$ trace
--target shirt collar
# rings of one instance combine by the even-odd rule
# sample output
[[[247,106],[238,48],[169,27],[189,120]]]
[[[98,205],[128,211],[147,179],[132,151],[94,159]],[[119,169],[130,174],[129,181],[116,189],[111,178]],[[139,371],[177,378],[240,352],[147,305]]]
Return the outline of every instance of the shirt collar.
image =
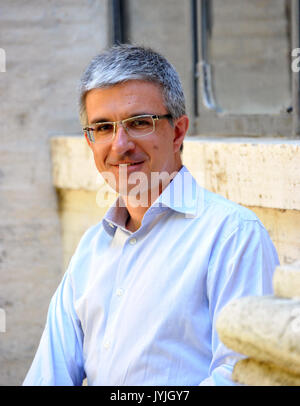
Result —
[[[129,214],[124,202],[121,196],[120,195],[109,209],[105,215],[102,221],[104,227],[106,231],[110,234],[114,234],[116,230],[117,227],[121,227],[123,229],[127,231],[126,228],[126,222],[128,218]]]
[[[180,170],[158,198],[153,205],[156,206],[163,206],[168,207],[173,210],[190,216],[195,216],[197,213],[197,207],[199,191],[199,187],[196,181],[187,168],[183,165]]]
[[[167,207],[177,212],[183,213],[188,217],[193,217],[197,215],[197,207],[199,192],[199,187],[196,181],[184,164],[180,170],[164,190],[151,207],[159,208],[162,210]],[[106,231],[110,234],[113,235],[117,227],[120,227],[126,231],[126,223],[129,213],[121,196],[119,196],[107,212],[102,221]]]

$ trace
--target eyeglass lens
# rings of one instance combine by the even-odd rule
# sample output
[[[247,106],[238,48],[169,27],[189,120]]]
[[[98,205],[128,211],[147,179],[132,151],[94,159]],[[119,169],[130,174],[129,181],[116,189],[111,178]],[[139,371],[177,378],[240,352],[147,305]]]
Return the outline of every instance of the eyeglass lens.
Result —
[[[138,137],[145,136],[151,134],[154,130],[154,121],[152,116],[145,116],[143,117],[135,117],[127,119],[122,121],[121,124],[128,134],[133,137]],[[95,142],[104,142],[108,141],[114,137],[114,131],[118,131],[115,127],[119,124],[111,122],[105,122],[103,123],[97,123],[94,127],[92,132]]]

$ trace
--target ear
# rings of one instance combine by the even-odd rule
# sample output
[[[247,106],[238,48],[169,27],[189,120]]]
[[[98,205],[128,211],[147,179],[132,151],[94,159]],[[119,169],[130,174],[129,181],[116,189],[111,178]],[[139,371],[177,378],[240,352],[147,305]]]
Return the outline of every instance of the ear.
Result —
[[[173,142],[174,148],[174,153],[179,151],[182,144],[185,136],[188,130],[189,124],[189,120],[187,115],[183,115],[174,121],[174,138]]]

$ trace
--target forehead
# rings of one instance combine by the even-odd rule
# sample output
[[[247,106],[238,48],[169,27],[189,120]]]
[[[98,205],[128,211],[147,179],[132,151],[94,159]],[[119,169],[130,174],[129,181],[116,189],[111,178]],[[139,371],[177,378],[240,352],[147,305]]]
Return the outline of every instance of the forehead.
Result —
[[[113,119],[118,120],[134,115],[146,113],[153,114],[160,114],[167,113],[165,106],[161,87],[155,83],[138,80],[132,80],[112,86],[104,88],[90,90],[87,94],[85,99],[86,105],[86,110],[89,122],[93,122],[96,120],[105,118],[111,120]]]

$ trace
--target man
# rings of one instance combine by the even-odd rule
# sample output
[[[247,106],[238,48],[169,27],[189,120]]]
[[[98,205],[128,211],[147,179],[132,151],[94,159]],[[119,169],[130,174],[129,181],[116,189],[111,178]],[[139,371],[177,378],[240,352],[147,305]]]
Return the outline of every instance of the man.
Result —
[[[93,59],[83,75],[80,90],[80,111],[85,137],[92,151],[97,169],[119,194],[119,198],[106,214],[103,220],[84,234],[65,274],[50,303],[47,321],[36,356],[23,385],[80,385],[86,376],[89,385],[232,385],[231,374],[234,363],[239,356],[228,349],[219,340],[215,327],[218,312],[230,300],[240,296],[269,294],[272,290],[272,274],[278,262],[276,251],[266,231],[256,216],[250,211],[200,187],[182,163],[181,156],[182,143],[188,129],[183,92],[177,73],[165,58],[150,49],[128,45],[119,45],[108,50]]]

